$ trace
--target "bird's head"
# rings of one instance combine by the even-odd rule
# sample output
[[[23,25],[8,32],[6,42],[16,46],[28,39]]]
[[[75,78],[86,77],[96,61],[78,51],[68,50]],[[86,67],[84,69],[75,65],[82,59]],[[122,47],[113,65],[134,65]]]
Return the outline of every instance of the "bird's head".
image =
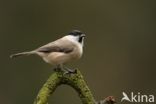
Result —
[[[84,39],[86,35],[80,31],[78,30],[74,30],[70,32],[69,35],[74,37],[79,43],[83,44]]]

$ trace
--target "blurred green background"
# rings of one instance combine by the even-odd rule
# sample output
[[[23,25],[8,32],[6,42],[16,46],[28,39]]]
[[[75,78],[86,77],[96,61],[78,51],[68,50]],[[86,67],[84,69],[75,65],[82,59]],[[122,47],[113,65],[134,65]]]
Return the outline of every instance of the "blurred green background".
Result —
[[[99,100],[111,95],[115,96],[119,103],[124,90],[127,93],[133,92],[135,93],[140,92],[147,95],[152,94],[156,95],[156,0],[63,0],[45,0],[47,1],[39,0],[0,0],[0,45],[1,49],[0,60],[1,64],[0,81],[0,104],[32,104],[33,101],[41,87],[53,71],[51,66],[43,62],[42,59],[36,56],[22,57],[15,59],[9,59],[9,54],[31,50],[63,36],[72,30],[77,29],[83,31],[87,36],[85,41],[84,54],[82,59],[69,65],[71,67],[80,69],[96,99]],[[80,104],[80,100],[74,90],[68,86],[62,85],[56,91],[50,98],[49,104]],[[123,104],[127,104],[127,102],[122,102]]]

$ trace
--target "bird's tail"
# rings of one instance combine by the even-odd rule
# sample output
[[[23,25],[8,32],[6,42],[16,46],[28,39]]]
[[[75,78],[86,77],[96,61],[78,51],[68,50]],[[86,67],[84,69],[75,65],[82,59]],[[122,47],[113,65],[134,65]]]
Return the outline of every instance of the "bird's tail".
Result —
[[[21,56],[25,56],[33,54],[35,54],[35,52],[33,51],[29,51],[31,52],[23,52],[10,55],[10,58],[13,58]]]

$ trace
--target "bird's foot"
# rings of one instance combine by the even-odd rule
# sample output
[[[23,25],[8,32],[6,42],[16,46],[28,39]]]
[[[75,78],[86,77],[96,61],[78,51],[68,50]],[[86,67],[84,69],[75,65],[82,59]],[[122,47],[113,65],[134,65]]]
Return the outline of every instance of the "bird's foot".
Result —
[[[64,68],[64,74],[73,74],[77,73],[77,70],[76,69],[72,69],[65,67]]]
[[[54,68],[54,71],[58,72],[62,71],[63,73],[63,75],[69,74],[73,74],[77,73],[77,70],[75,69],[71,69],[67,67],[62,67],[58,66]]]

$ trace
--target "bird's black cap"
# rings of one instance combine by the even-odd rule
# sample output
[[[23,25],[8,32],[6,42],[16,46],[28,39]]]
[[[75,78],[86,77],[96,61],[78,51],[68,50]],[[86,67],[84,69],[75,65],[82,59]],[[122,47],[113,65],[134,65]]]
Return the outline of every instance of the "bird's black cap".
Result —
[[[78,36],[83,34],[81,31],[77,30],[72,30],[69,34],[69,35]]]

